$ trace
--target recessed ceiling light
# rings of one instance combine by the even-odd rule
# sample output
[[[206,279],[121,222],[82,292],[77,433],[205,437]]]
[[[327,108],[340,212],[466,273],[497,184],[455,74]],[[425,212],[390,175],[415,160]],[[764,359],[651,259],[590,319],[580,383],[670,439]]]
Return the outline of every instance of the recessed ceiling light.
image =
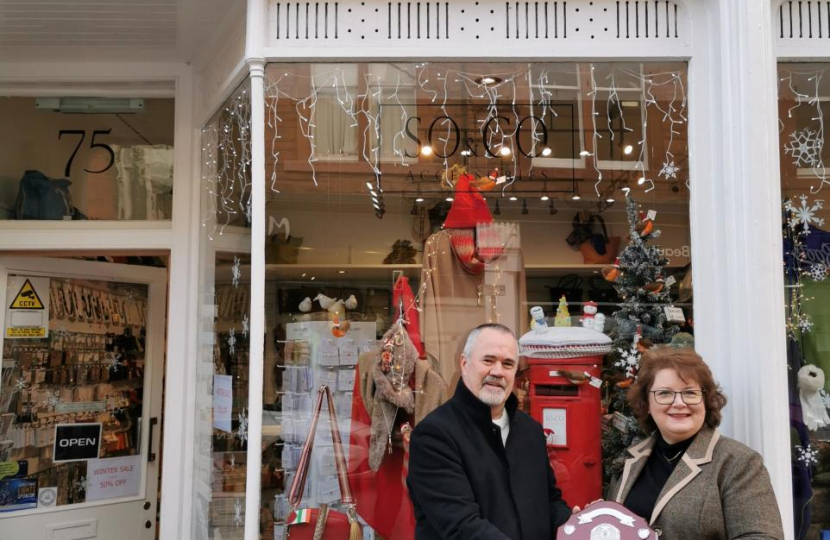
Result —
[[[507,156],[511,154],[511,151],[509,147],[504,146],[503,145],[499,151],[499,153],[503,156]]]
[[[581,198],[581,196],[580,195],[575,193],[575,194],[572,195],[572,200],[580,200]]]
[[[421,155],[428,156],[432,155],[433,153],[433,149],[428,145],[423,145],[420,151]]]
[[[463,150],[459,153],[463,156],[470,156],[472,152],[468,149],[464,149],[466,150]]]
[[[539,198],[543,201],[548,201],[550,199],[549,196],[545,195],[544,195]]]
[[[626,155],[630,155],[633,151],[633,146],[631,145],[626,145],[623,149],[623,153]]]
[[[552,150],[548,147],[544,147],[541,153],[541,155],[546,157],[551,155],[552,154]]]
[[[346,274],[346,271],[344,270],[338,270],[338,274]]]
[[[515,196],[512,196],[508,198],[510,199],[508,200],[512,201],[516,201],[519,199]]]
[[[315,276],[313,276],[309,279],[312,281],[314,281],[316,279]]]
[[[300,276],[302,277],[306,277],[306,275],[308,274],[304,273]]]
[[[419,203],[424,201],[424,198],[422,197],[417,197],[414,201]]]
[[[614,203],[615,201],[616,200],[612,197],[610,197],[605,201],[608,203]]]
[[[453,202],[453,197],[447,197],[446,200],[448,202]]]
[[[477,78],[476,81],[477,83],[483,85],[491,85],[496,84],[503,81],[502,79],[495,76],[485,75]]]

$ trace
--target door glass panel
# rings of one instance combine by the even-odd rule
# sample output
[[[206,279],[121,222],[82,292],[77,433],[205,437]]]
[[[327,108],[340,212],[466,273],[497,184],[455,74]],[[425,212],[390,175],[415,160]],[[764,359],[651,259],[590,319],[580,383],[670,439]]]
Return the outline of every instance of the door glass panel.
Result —
[[[141,448],[141,427],[144,403],[145,369],[145,345],[148,286],[106,281],[9,275],[6,293],[6,309],[0,389],[0,512],[104,501],[140,495],[145,466]]]
[[[6,125],[16,127],[0,133],[0,219],[51,220],[171,220],[173,166],[174,100],[162,98],[141,99],[82,97],[62,98],[2,97],[0,101],[0,116]]]

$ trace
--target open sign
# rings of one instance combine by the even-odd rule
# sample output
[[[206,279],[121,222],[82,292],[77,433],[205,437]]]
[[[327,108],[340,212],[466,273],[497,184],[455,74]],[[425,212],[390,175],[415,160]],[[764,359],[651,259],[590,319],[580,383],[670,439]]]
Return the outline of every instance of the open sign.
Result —
[[[64,462],[97,459],[99,454],[102,427],[102,423],[79,423],[77,424],[61,424],[56,426],[53,462]]]

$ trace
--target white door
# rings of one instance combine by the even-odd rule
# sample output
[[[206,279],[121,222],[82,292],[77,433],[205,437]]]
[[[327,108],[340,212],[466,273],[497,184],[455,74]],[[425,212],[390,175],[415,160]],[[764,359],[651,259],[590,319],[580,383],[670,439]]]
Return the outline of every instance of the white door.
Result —
[[[164,269],[128,265],[45,258],[0,258],[0,325],[3,356],[0,371],[0,540],[37,539],[85,539],[150,540],[156,537],[164,354],[165,307],[167,275]]]

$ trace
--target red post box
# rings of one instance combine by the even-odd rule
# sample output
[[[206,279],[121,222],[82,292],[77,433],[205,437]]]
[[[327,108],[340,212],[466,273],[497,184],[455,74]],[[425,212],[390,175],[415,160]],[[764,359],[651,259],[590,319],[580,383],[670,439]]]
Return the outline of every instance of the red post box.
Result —
[[[598,386],[602,362],[602,355],[569,358],[527,358],[530,366],[529,385],[530,413],[543,427],[547,440],[548,452],[557,481],[557,486],[563,491],[563,497],[569,505],[583,506],[602,497],[601,415],[600,390]]]

